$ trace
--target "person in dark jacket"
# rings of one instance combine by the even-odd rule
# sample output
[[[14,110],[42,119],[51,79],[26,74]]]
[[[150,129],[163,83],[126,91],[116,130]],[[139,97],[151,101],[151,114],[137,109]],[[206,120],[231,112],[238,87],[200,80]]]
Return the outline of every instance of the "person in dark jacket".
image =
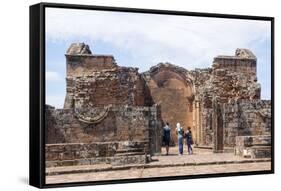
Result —
[[[193,153],[192,148],[193,141],[192,136],[191,128],[189,126],[188,129],[185,135],[187,145],[188,153],[188,154],[192,154]]]
[[[170,132],[171,130],[169,126],[169,125],[168,121],[165,126],[163,128],[163,134],[164,144],[166,147],[166,155],[170,154],[169,153],[170,136]]]

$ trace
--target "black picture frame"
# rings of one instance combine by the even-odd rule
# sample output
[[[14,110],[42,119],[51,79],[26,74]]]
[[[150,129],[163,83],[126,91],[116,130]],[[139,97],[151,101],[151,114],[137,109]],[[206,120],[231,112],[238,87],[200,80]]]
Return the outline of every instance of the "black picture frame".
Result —
[[[29,45],[30,55],[30,95],[29,99],[30,107],[30,113],[29,147],[30,151],[29,156],[29,184],[39,188],[47,188],[73,186],[95,185],[123,183],[172,180],[219,177],[252,175],[263,174],[270,174],[274,173],[274,92],[274,17],[223,14],[190,12],[165,10],[141,9],[130,8],[112,7],[85,5],[47,3],[40,3],[35,5],[30,6],[29,12],[30,14],[30,40]],[[78,182],[54,184],[46,184],[45,181],[45,113],[45,35],[45,8],[81,9],[79,10],[96,10],[135,13],[145,13],[171,15],[195,16],[202,17],[224,18],[231,19],[240,19],[266,21],[271,21],[271,111],[272,115],[271,120],[272,129],[271,134],[272,143],[271,152],[271,170],[250,172],[225,173],[215,174],[194,175],[170,177],[147,178],[139,179],[113,180],[107,181],[85,182]]]

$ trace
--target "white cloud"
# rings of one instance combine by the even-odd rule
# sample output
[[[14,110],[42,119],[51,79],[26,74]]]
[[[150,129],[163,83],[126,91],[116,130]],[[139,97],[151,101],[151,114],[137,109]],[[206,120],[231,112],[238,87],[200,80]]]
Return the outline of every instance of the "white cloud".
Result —
[[[258,61],[258,72],[264,66],[270,64],[270,44],[265,47],[257,47],[263,42],[270,41],[271,29],[269,21],[249,20],[183,16],[132,13],[66,9],[47,8],[46,13],[46,36],[47,42],[84,42],[90,45],[92,52],[95,53],[95,46],[100,42],[108,44],[116,50],[120,50],[125,58],[128,54],[131,59],[122,59],[122,63],[118,62],[119,65],[124,66],[138,67],[140,72],[147,70],[152,66],[160,62],[169,62],[189,69],[210,67],[215,56],[220,55],[233,55],[236,48],[247,48],[258,51],[257,55]],[[264,87],[270,86],[263,77],[270,76],[270,67],[268,71],[263,71],[258,73],[258,78],[262,86],[262,95],[266,95]],[[113,55],[118,58],[119,55]],[[263,57],[267,59],[258,59]],[[56,75],[52,74],[54,79]]]
[[[234,54],[235,49],[239,47],[248,49],[249,43],[270,37],[270,22],[248,20],[196,17],[172,16],[115,12],[95,11],[86,10],[64,9],[48,8],[46,12],[47,16],[46,22],[47,40],[54,41],[63,41],[75,39],[89,39],[94,42],[98,40],[112,44],[112,45],[125,51],[136,58],[140,58],[140,62],[147,60],[154,64],[159,62],[166,61],[192,69],[195,67],[201,67],[206,64],[210,65],[213,57],[219,54]],[[133,65],[129,60],[128,63],[118,63],[122,65]],[[137,65],[151,64],[149,63],[133,63]],[[91,47],[94,53],[96,47]]]
[[[61,78],[58,72],[50,71],[46,71],[46,81],[57,81],[61,80]]]
[[[65,95],[47,95],[46,98],[46,104],[53,106],[56,108],[63,108],[64,101],[65,97]]]

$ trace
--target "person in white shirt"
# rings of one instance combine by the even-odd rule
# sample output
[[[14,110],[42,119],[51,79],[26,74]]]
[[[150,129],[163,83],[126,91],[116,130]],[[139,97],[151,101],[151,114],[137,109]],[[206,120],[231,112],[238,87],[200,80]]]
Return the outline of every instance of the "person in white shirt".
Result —
[[[182,155],[183,153],[183,139],[184,131],[182,127],[181,128],[180,123],[177,123],[176,126],[176,132],[178,139],[178,145],[179,151],[179,155]]]

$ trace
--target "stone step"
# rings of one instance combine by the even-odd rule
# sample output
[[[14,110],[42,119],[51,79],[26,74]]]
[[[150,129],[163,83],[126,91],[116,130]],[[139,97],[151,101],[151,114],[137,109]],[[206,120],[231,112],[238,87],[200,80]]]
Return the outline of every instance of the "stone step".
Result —
[[[270,158],[271,156],[271,146],[255,146],[251,147],[251,158]]]
[[[143,153],[137,153],[139,154],[133,153],[128,153],[130,154],[122,155],[115,155],[113,160],[111,161],[111,165],[114,166],[119,166],[130,165],[139,164],[143,164],[147,163],[150,157],[151,156],[147,156]]]
[[[143,152],[129,152],[125,153],[117,153],[113,156],[127,156],[140,155],[145,155],[145,153]]]
[[[119,149],[115,152],[118,153],[124,153],[139,152],[143,152],[143,149],[141,148],[130,148],[128,149]]]
[[[207,149],[211,149],[209,150],[213,149],[213,147],[208,145],[194,145],[194,148]]]
[[[46,176],[58,175],[65,174],[88,173],[94,172],[115,171],[122,170],[126,170],[134,168],[161,168],[170,167],[191,166],[202,166],[206,165],[233,164],[250,163],[267,162],[271,162],[271,159],[242,159],[244,160],[232,161],[223,161],[201,162],[194,162],[170,163],[168,164],[164,163],[156,164],[152,163],[142,164],[131,164],[119,166],[109,165],[77,165],[73,166],[55,167],[46,168]]]
[[[271,149],[271,146],[265,145],[255,145],[249,148],[258,149]]]

